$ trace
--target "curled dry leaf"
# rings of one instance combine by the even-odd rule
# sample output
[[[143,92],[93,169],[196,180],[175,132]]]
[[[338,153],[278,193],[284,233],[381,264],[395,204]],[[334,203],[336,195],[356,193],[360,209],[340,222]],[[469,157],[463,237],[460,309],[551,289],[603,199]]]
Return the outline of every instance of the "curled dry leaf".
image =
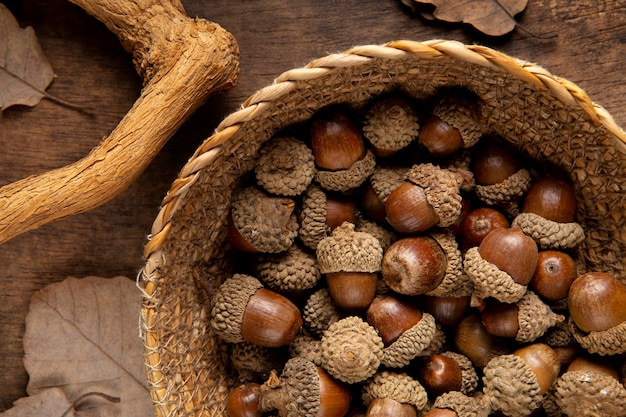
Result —
[[[527,7],[528,0],[430,0],[426,1],[422,0],[402,0],[403,3],[408,5],[412,1],[416,3],[429,4],[435,6],[435,10],[431,13],[427,13],[426,18],[435,18],[443,21],[452,22],[461,22],[469,24],[473,26],[478,30],[490,36],[502,36],[512,31],[518,24],[514,16],[521,12]]]
[[[62,282],[50,285],[33,295],[26,321],[26,329],[24,337],[24,364],[29,376],[27,391],[30,397],[17,401],[15,406],[0,417],[30,416],[27,411],[40,404],[40,415],[55,417],[72,415],[91,416],[118,416],[122,417],[151,416],[155,413],[149,394],[143,360],[143,347],[138,328],[141,299],[141,294],[134,281],[124,277],[108,278],[88,277],[83,279],[69,278]],[[51,408],[64,410],[66,414],[51,414],[47,411]],[[41,398],[47,398],[51,403],[41,405]],[[17,412],[22,414],[5,414],[10,412]]]

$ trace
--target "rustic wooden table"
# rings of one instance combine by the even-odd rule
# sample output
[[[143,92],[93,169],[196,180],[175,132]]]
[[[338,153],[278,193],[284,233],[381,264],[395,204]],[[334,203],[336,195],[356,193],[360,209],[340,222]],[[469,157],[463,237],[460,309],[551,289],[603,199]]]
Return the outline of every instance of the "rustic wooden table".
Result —
[[[576,83],[610,112],[621,126],[626,126],[626,85],[623,74],[626,63],[626,0],[583,1],[555,0],[530,0],[525,12],[518,19],[527,31],[518,30],[500,39],[486,38],[466,25],[434,23],[413,14],[398,0],[316,0],[278,1],[188,0],[183,2],[189,15],[202,17],[220,23],[237,38],[241,51],[241,71],[238,86],[224,94],[210,98],[165,146],[142,176],[124,193],[112,201],[92,211],[50,224],[15,238],[0,246],[0,411],[10,407],[13,401],[24,395],[28,377],[22,365],[24,323],[31,295],[48,284],[72,276],[97,275],[107,277],[119,275],[134,277],[143,265],[142,250],[160,202],[179,170],[203,139],[209,136],[220,120],[233,111],[249,96],[286,70],[304,65],[314,58],[341,51],[358,44],[377,44],[396,39],[424,40],[442,38],[487,45],[519,58],[539,64],[553,73]],[[57,76],[49,93],[82,106],[92,114],[83,114],[45,100],[34,108],[14,107],[5,111],[0,118],[0,185],[70,163],[81,158],[113,129],[138,96],[141,86],[130,59],[117,40],[100,22],[66,0],[4,0],[21,24],[33,26]]]

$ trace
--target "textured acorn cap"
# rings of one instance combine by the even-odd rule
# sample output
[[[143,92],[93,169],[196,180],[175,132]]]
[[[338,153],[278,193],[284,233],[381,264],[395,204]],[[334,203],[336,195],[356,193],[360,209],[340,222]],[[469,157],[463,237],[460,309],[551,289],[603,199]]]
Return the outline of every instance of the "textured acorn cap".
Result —
[[[486,417],[490,414],[491,410],[489,402],[482,395],[478,396],[469,396],[459,391],[451,391],[438,396],[435,400],[431,409],[450,409],[456,412],[459,417]]]
[[[464,259],[464,267],[465,271],[473,283],[474,289],[472,295],[471,306],[479,306],[484,298],[492,297],[502,302],[509,303],[514,303],[520,300],[527,291],[527,287],[517,283],[511,278],[509,274],[499,269],[492,264],[484,260],[480,255],[478,251],[478,247],[472,247],[466,251]]]
[[[316,253],[320,271],[324,274],[338,272],[364,272],[371,273],[380,271],[382,263],[383,251],[381,246],[377,238],[368,233],[355,231],[355,224],[345,222],[340,226],[336,227],[330,235],[319,242]]]
[[[517,417],[529,416],[541,403],[543,396],[536,375],[521,358],[512,354],[494,356],[483,369],[484,377],[483,376],[484,392],[493,410],[501,410],[506,416]]]
[[[377,166],[369,179],[369,181],[374,191],[383,204],[385,203],[390,193],[402,184],[405,180],[405,175],[408,169],[404,167],[385,167]]]
[[[620,417],[624,416],[626,411],[626,389],[617,379],[604,374],[585,371],[570,371],[560,375],[555,384],[555,393],[556,401],[564,413],[570,416],[578,416],[583,415],[587,416]]]
[[[427,392],[419,382],[403,372],[379,371],[374,375],[363,385],[361,397],[364,405],[368,407],[372,400],[382,398],[390,398],[402,404],[410,404],[415,406],[418,411],[422,409],[426,406],[428,399]]]
[[[437,353],[441,352],[446,342],[446,334],[443,330],[441,325],[435,321],[435,332],[433,337],[431,341],[428,346],[421,351],[417,356],[420,357],[427,357]]]
[[[427,199],[435,212],[439,217],[439,226],[444,227],[448,227],[454,223],[460,215],[462,206],[461,202],[460,187],[463,182],[462,176],[452,171],[444,169],[430,163],[425,163],[413,166],[406,174],[406,179],[423,188]]]
[[[410,103],[405,99],[397,97],[381,99],[374,103],[367,112],[365,116],[362,130],[364,135],[374,147],[385,151],[394,152],[399,150],[407,146],[418,137],[420,127],[417,113]]]
[[[451,351],[441,352],[442,355],[450,358],[455,361],[462,371],[462,382],[460,392],[466,395],[472,395],[475,391],[478,385],[479,380],[478,375],[470,359],[464,355]]]
[[[361,216],[358,220],[355,231],[367,233],[375,237],[379,242],[383,251],[387,249],[391,244],[393,242],[397,239],[397,235],[392,231],[382,226],[377,222],[366,219]]]
[[[254,277],[243,274],[236,274],[223,282],[220,286],[214,297],[211,313],[211,325],[218,336],[226,342],[235,343],[239,343],[244,341],[241,335],[241,324],[243,320],[243,316],[249,299],[258,289],[263,287],[260,281]]]
[[[477,184],[474,190],[477,197],[482,201],[489,205],[500,205],[504,203],[508,203],[516,200],[526,192],[532,183],[532,179],[530,174],[526,169],[522,168],[515,173],[511,175],[501,182],[496,184],[486,185]]]
[[[287,251],[276,254],[263,254],[258,257],[256,268],[257,277],[269,288],[279,291],[293,291],[310,289],[314,287],[321,277],[316,258],[314,254],[305,250],[295,243]]]
[[[519,227],[527,235],[533,238],[542,249],[562,249],[575,248],[583,241],[585,236],[584,229],[577,222],[563,223],[559,223],[545,218],[534,213],[520,213],[514,219],[512,223],[512,227]]]
[[[357,316],[349,316],[330,325],[322,337],[321,350],[322,366],[335,378],[348,383],[355,383],[364,381],[373,375],[379,368],[383,355],[383,342],[376,329]]]
[[[302,200],[302,208],[299,215],[300,223],[299,238],[306,246],[314,250],[317,248],[317,244],[330,233],[330,228],[326,225],[327,211],[327,197],[326,192],[317,185],[313,184],[307,188]]]
[[[284,365],[284,354],[283,350],[262,346],[245,341],[238,343],[230,344],[230,358],[232,366],[239,373],[239,382],[251,382],[259,380],[265,380],[269,375],[272,370],[280,370]]]
[[[436,333],[436,325],[434,317],[428,313],[424,312],[420,320],[412,327],[400,335],[397,340],[383,349],[383,357],[381,362],[387,367],[396,368],[400,368],[407,365],[425,349],[429,347]]]
[[[445,252],[447,260],[447,264],[444,277],[440,284],[434,289],[426,294],[430,296],[449,297],[459,297],[471,295],[473,288],[473,284],[465,272],[463,266],[463,257],[459,249],[457,240],[453,233],[445,228],[441,230],[431,232],[430,236],[436,240]]]
[[[593,331],[586,333],[580,330],[576,325],[571,317],[569,319],[569,327],[575,340],[585,349],[589,352],[601,355],[612,355],[621,354],[626,352],[626,321],[618,325],[603,331]]]
[[[327,288],[321,288],[310,295],[303,308],[302,315],[303,320],[308,329],[318,336],[321,337],[331,324],[343,318],[343,314],[333,301]]]
[[[316,364],[316,365],[321,366],[321,340],[305,333],[299,333],[293,340],[288,349],[290,357],[302,357]]]
[[[564,320],[554,325],[554,326],[549,329],[543,337],[542,340],[544,343],[551,347],[562,347],[571,345],[575,343],[575,340],[569,326],[568,320]]]
[[[243,189],[236,193],[232,200],[231,214],[234,226],[246,241],[260,252],[278,253],[289,248],[297,235],[299,226],[297,221],[297,217],[293,210],[296,202],[286,197],[271,197],[255,187],[251,186]]]
[[[453,96],[443,96],[438,101],[432,110],[432,114],[440,118],[440,119],[458,130],[463,140],[463,147],[467,148],[476,144],[482,135],[482,127],[479,122],[478,115],[479,108],[473,103],[468,100]]]
[[[563,322],[565,318],[564,316],[553,312],[550,307],[546,304],[533,292],[529,290],[524,295],[521,300],[516,303],[518,307],[518,317],[519,329],[517,334],[515,340],[521,343],[525,343],[533,341],[542,336],[550,328],[558,323]]]
[[[294,137],[280,137],[270,141],[266,142],[260,150],[258,159],[254,170],[258,185],[273,194],[285,196],[295,196],[301,194],[313,180],[316,170],[312,150],[302,141]]]
[[[368,149],[364,157],[351,165],[349,169],[336,171],[316,170],[315,179],[321,187],[327,190],[344,192],[358,187],[365,182],[374,171],[376,164],[376,160],[372,151]]]
[[[472,156],[470,151],[462,148],[446,159],[446,163],[441,167],[459,175],[462,180],[460,187],[462,191],[470,192],[474,190],[476,183],[473,172],[470,169],[471,156]]]

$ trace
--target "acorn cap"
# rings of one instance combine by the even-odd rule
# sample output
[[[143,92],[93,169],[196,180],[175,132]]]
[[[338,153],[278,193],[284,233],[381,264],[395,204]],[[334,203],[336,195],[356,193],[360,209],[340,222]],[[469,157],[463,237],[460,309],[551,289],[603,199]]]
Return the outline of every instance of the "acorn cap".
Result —
[[[430,163],[426,163],[413,166],[406,174],[406,179],[423,188],[429,203],[439,217],[439,226],[443,227],[447,227],[453,224],[460,215],[462,206],[461,202],[460,187],[463,182],[463,178],[458,174],[452,171],[444,169]]]
[[[445,252],[447,260],[447,264],[445,274],[443,279],[437,287],[426,294],[427,296],[450,297],[459,297],[471,295],[473,288],[473,284],[465,272],[463,266],[463,257],[459,249],[457,240],[453,233],[445,228],[441,230],[430,233],[430,236],[436,240]]]
[[[533,238],[542,249],[560,249],[575,248],[583,241],[585,236],[583,228],[577,222],[565,223],[559,223],[545,218],[534,213],[519,213],[513,221],[511,226],[521,228],[524,233]]]
[[[338,272],[362,272],[373,273],[381,270],[383,253],[382,248],[377,238],[368,233],[355,231],[355,224],[345,222],[340,226],[336,227],[333,231],[331,235],[321,240],[318,245],[316,251],[320,272],[324,274]]]
[[[275,290],[288,292],[289,291],[306,290],[314,287],[321,277],[315,255],[302,249],[299,245],[295,244],[290,246],[287,251],[276,254],[263,254],[259,256],[256,266],[257,277],[268,287]]]
[[[280,369],[284,366],[284,362],[282,351],[277,349],[262,346],[245,341],[238,343],[230,344],[230,360],[232,365],[239,375],[239,381],[244,382],[252,382],[260,379],[265,380],[273,369]]]
[[[333,171],[317,170],[315,175],[315,179],[321,187],[327,190],[344,192],[358,187],[366,181],[369,176],[373,173],[376,165],[376,160],[372,151],[368,149],[364,157],[354,163],[346,170]]]
[[[259,280],[251,276],[243,274],[235,274],[230,278],[226,279],[220,286],[214,297],[211,313],[211,326],[222,340],[232,343],[239,343],[244,341],[241,335],[241,326],[243,317],[249,298],[259,289],[264,287]]]
[[[472,395],[475,391],[478,385],[479,377],[470,359],[464,355],[451,351],[447,351],[441,353],[441,354],[454,360],[460,368],[462,372],[462,382],[460,392],[466,395]]]
[[[460,149],[448,158],[446,160],[446,164],[442,167],[461,176],[462,182],[460,187],[462,191],[470,192],[474,190],[476,183],[473,173],[470,168],[470,164],[472,155],[470,151],[466,149]]]
[[[407,171],[406,167],[383,167],[377,166],[369,179],[369,181],[374,191],[383,204],[385,203],[390,193],[403,183],[405,180],[405,175]]]
[[[484,260],[478,252],[478,247],[472,247],[465,252],[464,263],[464,270],[472,281],[474,286],[474,290],[472,294],[471,306],[479,306],[484,298],[491,297],[495,298],[499,301],[507,303],[514,303],[520,300],[527,291],[527,287],[519,284],[514,281],[508,273],[499,269],[492,264]]]
[[[307,188],[302,200],[302,208],[299,216],[300,222],[299,238],[306,246],[314,250],[316,249],[319,242],[329,234],[330,230],[326,223],[327,213],[327,197],[326,192],[314,184]]]
[[[312,362],[301,357],[297,357],[288,360],[286,363],[280,378],[285,386],[278,389],[283,389],[287,397],[282,407],[284,414],[280,417],[316,417],[319,413],[321,401],[320,376],[317,366]],[[263,400],[263,394],[260,399]]]
[[[417,356],[420,357],[427,357],[440,352],[443,348],[446,342],[446,334],[443,330],[441,325],[435,321],[435,332],[433,337],[431,341],[427,347],[420,352]]]
[[[544,343],[551,347],[562,347],[572,345],[575,341],[574,337],[569,327],[569,324],[567,320],[564,320],[558,323],[557,323],[546,332],[542,339]]]
[[[335,378],[348,383],[355,383],[364,381],[373,375],[379,368],[383,355],[383,342],[376,329],[357,316],[349,316],[330,325],[328,329],[323,335],[321,345],[322,366]]]
[[[412,327],[400,335],[397,340],[383,349],[382,364],[392,368],[400,368],[407,365],[424,350],[429,347],[436,333],[436,326],[434,317],[428,313],[424,312],[420,320]]]
[[[482,135],[482,130],[478,118],[478,109],[476,105],[468,100],[452,96],[443,96],[438,101],[431,113],[458,130],[463,140],[463,147],[467,148],[476,144]]]
[[[548,305],[543,302],[534,292],[528,290],[524,295],[521,300],[516,303],[518,307],[518,317],[519,329],[517,334],[514,339],[521,343],[525,343],[533,341],[542,336],[550,328],[558,323],[563,322],[565,318],[564,316],[553,312]]]
[[[493,410],[501,410],[506,416],[517,417],[527,416],[540,406],[543,396],[536,375],[521,358],[512,354],[494,356],[483,369],[484,392]]]
[[[333,301],[327,288],[321,288],[310,295],[305,304],[302,314],[303,320],[309,330],[321,337],[331,324],[343,318],[343,314]]]
[[[459,417],[487,417],[491,411],[490,405],[484,396],[469,396],[459,391],[451,391],[438,396],[435,400],[432,409],[450,409],[456,412]]]
[[[364,405],[368,407],[372,400],[380,398],[390,398],[402,404],[410,404],[415,406],[418,411],[422,409],[426,406],[428,399],[427,393],[423,386],[417,381],[404,372],[379,371],[374,375],[363,385],[362,390],[361,398]]]
[[[293,242],[298,233],[298,226],[297,218],[294,212],[295,202],[287,197],[272,197],[253,186],[242,189],[233,196],[231,211],[233,223],[237,230],[248,243],[261,252],[277,253],[286,250]]]
[[[319,366],[321,366],[321,340],[318,339],[306,333],[301,333],[297,335],[289,346],[289,351],[290,357],[302,357],[314,363]]]
[[[585,415],[593,416],[614,417],[624,416],[624,410],[626,410],[626,388],[616,379],[608,375],[585,371],[570,371],[560,375],[555,384],[555,393],[556,401],[563,412],[570,416],[579,415],[581,410],[585,410]]]
[[[580,330],[576,325],[571,317],[569,319],[569,327],[575,340],[585,349],[590,353],[595,353],[601,355],[612,355],[621,354],[626,352],[626,321],[608,329],[603,331],[593,331],[586,333]]]
[[[380,225],[379,223],[360,217],[358,220],[356,227],[356,231],[360,232],[364,232],[369,234],[375,237],[379,242],[383,251],[387,249],[397,238],[396,234],[392,231]]]
[[[260,150],[254,173],[257,180],[257,184],[270,193],[283,196],[295,196],[301,194],[313,180],[316,170],[312,151],[304,142],[294,137],[280,137],[273,140],[266,142]]]
[[[489,205],[499,205],[517,200],[520,197],[527,191],[531,184],[532,180],[530,173],[526,169],[522,168],[499,183],[490,185],[484,185],[476,184],[474,191],[476,195],[480,200]]]
[[[418,136],[420,127],[417,113],[410,103],[405,99],[397,97],[381,99],[373,104],[365,116],[363,124],[363,134],[375,148],[391,152],[397,151],[409,145]]]

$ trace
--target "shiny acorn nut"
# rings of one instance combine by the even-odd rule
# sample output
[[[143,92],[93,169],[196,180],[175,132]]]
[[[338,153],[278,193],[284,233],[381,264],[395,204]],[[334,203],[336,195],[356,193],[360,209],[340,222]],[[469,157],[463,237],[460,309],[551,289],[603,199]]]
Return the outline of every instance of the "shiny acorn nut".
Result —
[[[366,272],[353,272],[339,271],[341,272],[326,273],[326,279],[330,295],[336,305],[341,309],[348,312],[361,312],[366,310],[376,295],[378,283],[378,274]]]
[[[462,387],[462,369],[455,360],[447,356],[439,354],[433,354],[424,360],[420,369],[420,374],[421,380],[428,393],[433,396],[437,396],[450,391],[460,391]]]
[[[565,252],[557,250],[547,250],[543,251],[539,251],[537,267],[529,285],[539,296],[548,301],[557,301],[567,297],[571,285],[578,275],[576,264],[573,258]]]
[[[574,371],[580,371],[600,373],[614,378],[619,381],[619,375],[617,370],[608,358],[588,355],[582,355],[584,356],[579,356],[572,360],[566,369],[567,372]]]
[[[263,288],[259,288],[249,299],[244,311],[241,327],[241,335],[246,341],[263,346],[272,347],[277,347],[287,345],[293,340],[296,334],[302,326],[302,320],[299,309],[288,299],[284,296],[273,291]]]
[[[524,197],[521,211],[525,213],[534,213],[546,219],[559,223],[567,223],[574,222],[576,210],[576,195],[574,187],[572,183],[564,179],[550,176],[546,176],[534,180]]]
[[[428,236],[414,236],[397,240],[388,247],[383,256],[382,265],[382,273],[385,283],[395,292],[406,295],[415,295],[424,294],[436,288],[444,278],[447,266],[447,257],[445,252],[436,240]]]
[[[470,170],[473,172],[476,183],[480,185],[492,185],[500,183],[517,172],[520,168],[519,164],[510,152],[503,147],[493,144],[486,144],[477,148],[470,162]]]
[[[558,377],[560,370],[560,362],[558,357],[552,348],[545,344],[541,343],[534,343],[520,348],[513,352],[513,355],[520,357],[524,362],[535,374],[542,394],[548,391]]]
[[[491,231],[483,240],[477,249],[482,259],[494,265],[499,269],[505,272],[518,284],[523,285],[527,285],[531,280],[536,268],[538,260],[538,249],[534,240],[530,237],[524,234],[520,228],[498,228]]]
[[[473,364],[478,367],[483,367],[494,357],[508,352],[507,351],[502,339],[487,332],[482,322],[480,315],[476,313],[471,313],[464,318],[454,329],[454,344],[458,352],[468,357]]]
[[[311,147],[316,165],[323,170],[336,171],[345,170],[351,167],[353,163],[363,158],[366,152],[365,143],[360,130],[349,117],[336,111],[325,111],[318,114],[315,118],[312,124],[310,133]]]
[[[465,250],[475,246],[479,246],[482,241],[489,232],[496,228],[510,228],[510,223],[506,216],[496,209],[489,207],[479,207],[468,212],[459,226],[458,238],[461,248]]]
[[[435,321],[443,326],[452,326],[457,324],[465,317],[470,305],[470,296],[453,297],[425,296],[424,299],[424,310],[430,314],[435,318]]]
[[[326,224],[331,230],[339,226],[345,222],[347,222],[355,224],[357,220],[357,209],[356,204],[353,199],[349,198],[327,195],[326,202]]]
[[[366,312],[366,321],[375,328],[376,328],[386,347],[395,342],[403,333],[417,324],[422,319],[422,312],[415,304],[404,298],[391,294],[377,295],[371,303]]]
[[[402,403],[391,398],[375,398],[370,403],[365,415],[367,417],[417,417],[417,408],[411,404]]]
[[[397,232],[405,234],[411,234],[423,232],[438,224],[440,219],[429,202],[423,188],[406,180],[405,182],[391,192],[385,202],[385,210],[387,214],[387,221]]]
[[[494,299],[488,299],[485,307],[480,313],[483,324],[487,332],[495,336],[510,338],[514,338],[518,333],[520,328],[519,323],[519,307],[515,304],[504,303]]]
[[[261,389],[260,384],[251,382],[236,386],[228,395],[226,403],[226,409],[230,417],[260,417],[264,414],[259,409],[259,400]]]
[[[616,279],[612,274],[605,272],[588,272],[576,278],[570,287],[568,297],[568,307],[571,318],[579,329],[586,332],[607,330],[626,321],[626,286]]]
[[[371,219],[382,224],[387,223],[387,216],[385,208],[385,203],[379,198],[372,185],[368,183],[362,189],[359,195],[359,206],[365,215]]]
[[[422,125],[418,138],[418,142],[423,146],[427,148],[430,154],[435,157],[443,157],[448,156],[462,148],[464,143],[461,134],[458,129],[446,122],[436,115],[433,114],[428,117]]]

